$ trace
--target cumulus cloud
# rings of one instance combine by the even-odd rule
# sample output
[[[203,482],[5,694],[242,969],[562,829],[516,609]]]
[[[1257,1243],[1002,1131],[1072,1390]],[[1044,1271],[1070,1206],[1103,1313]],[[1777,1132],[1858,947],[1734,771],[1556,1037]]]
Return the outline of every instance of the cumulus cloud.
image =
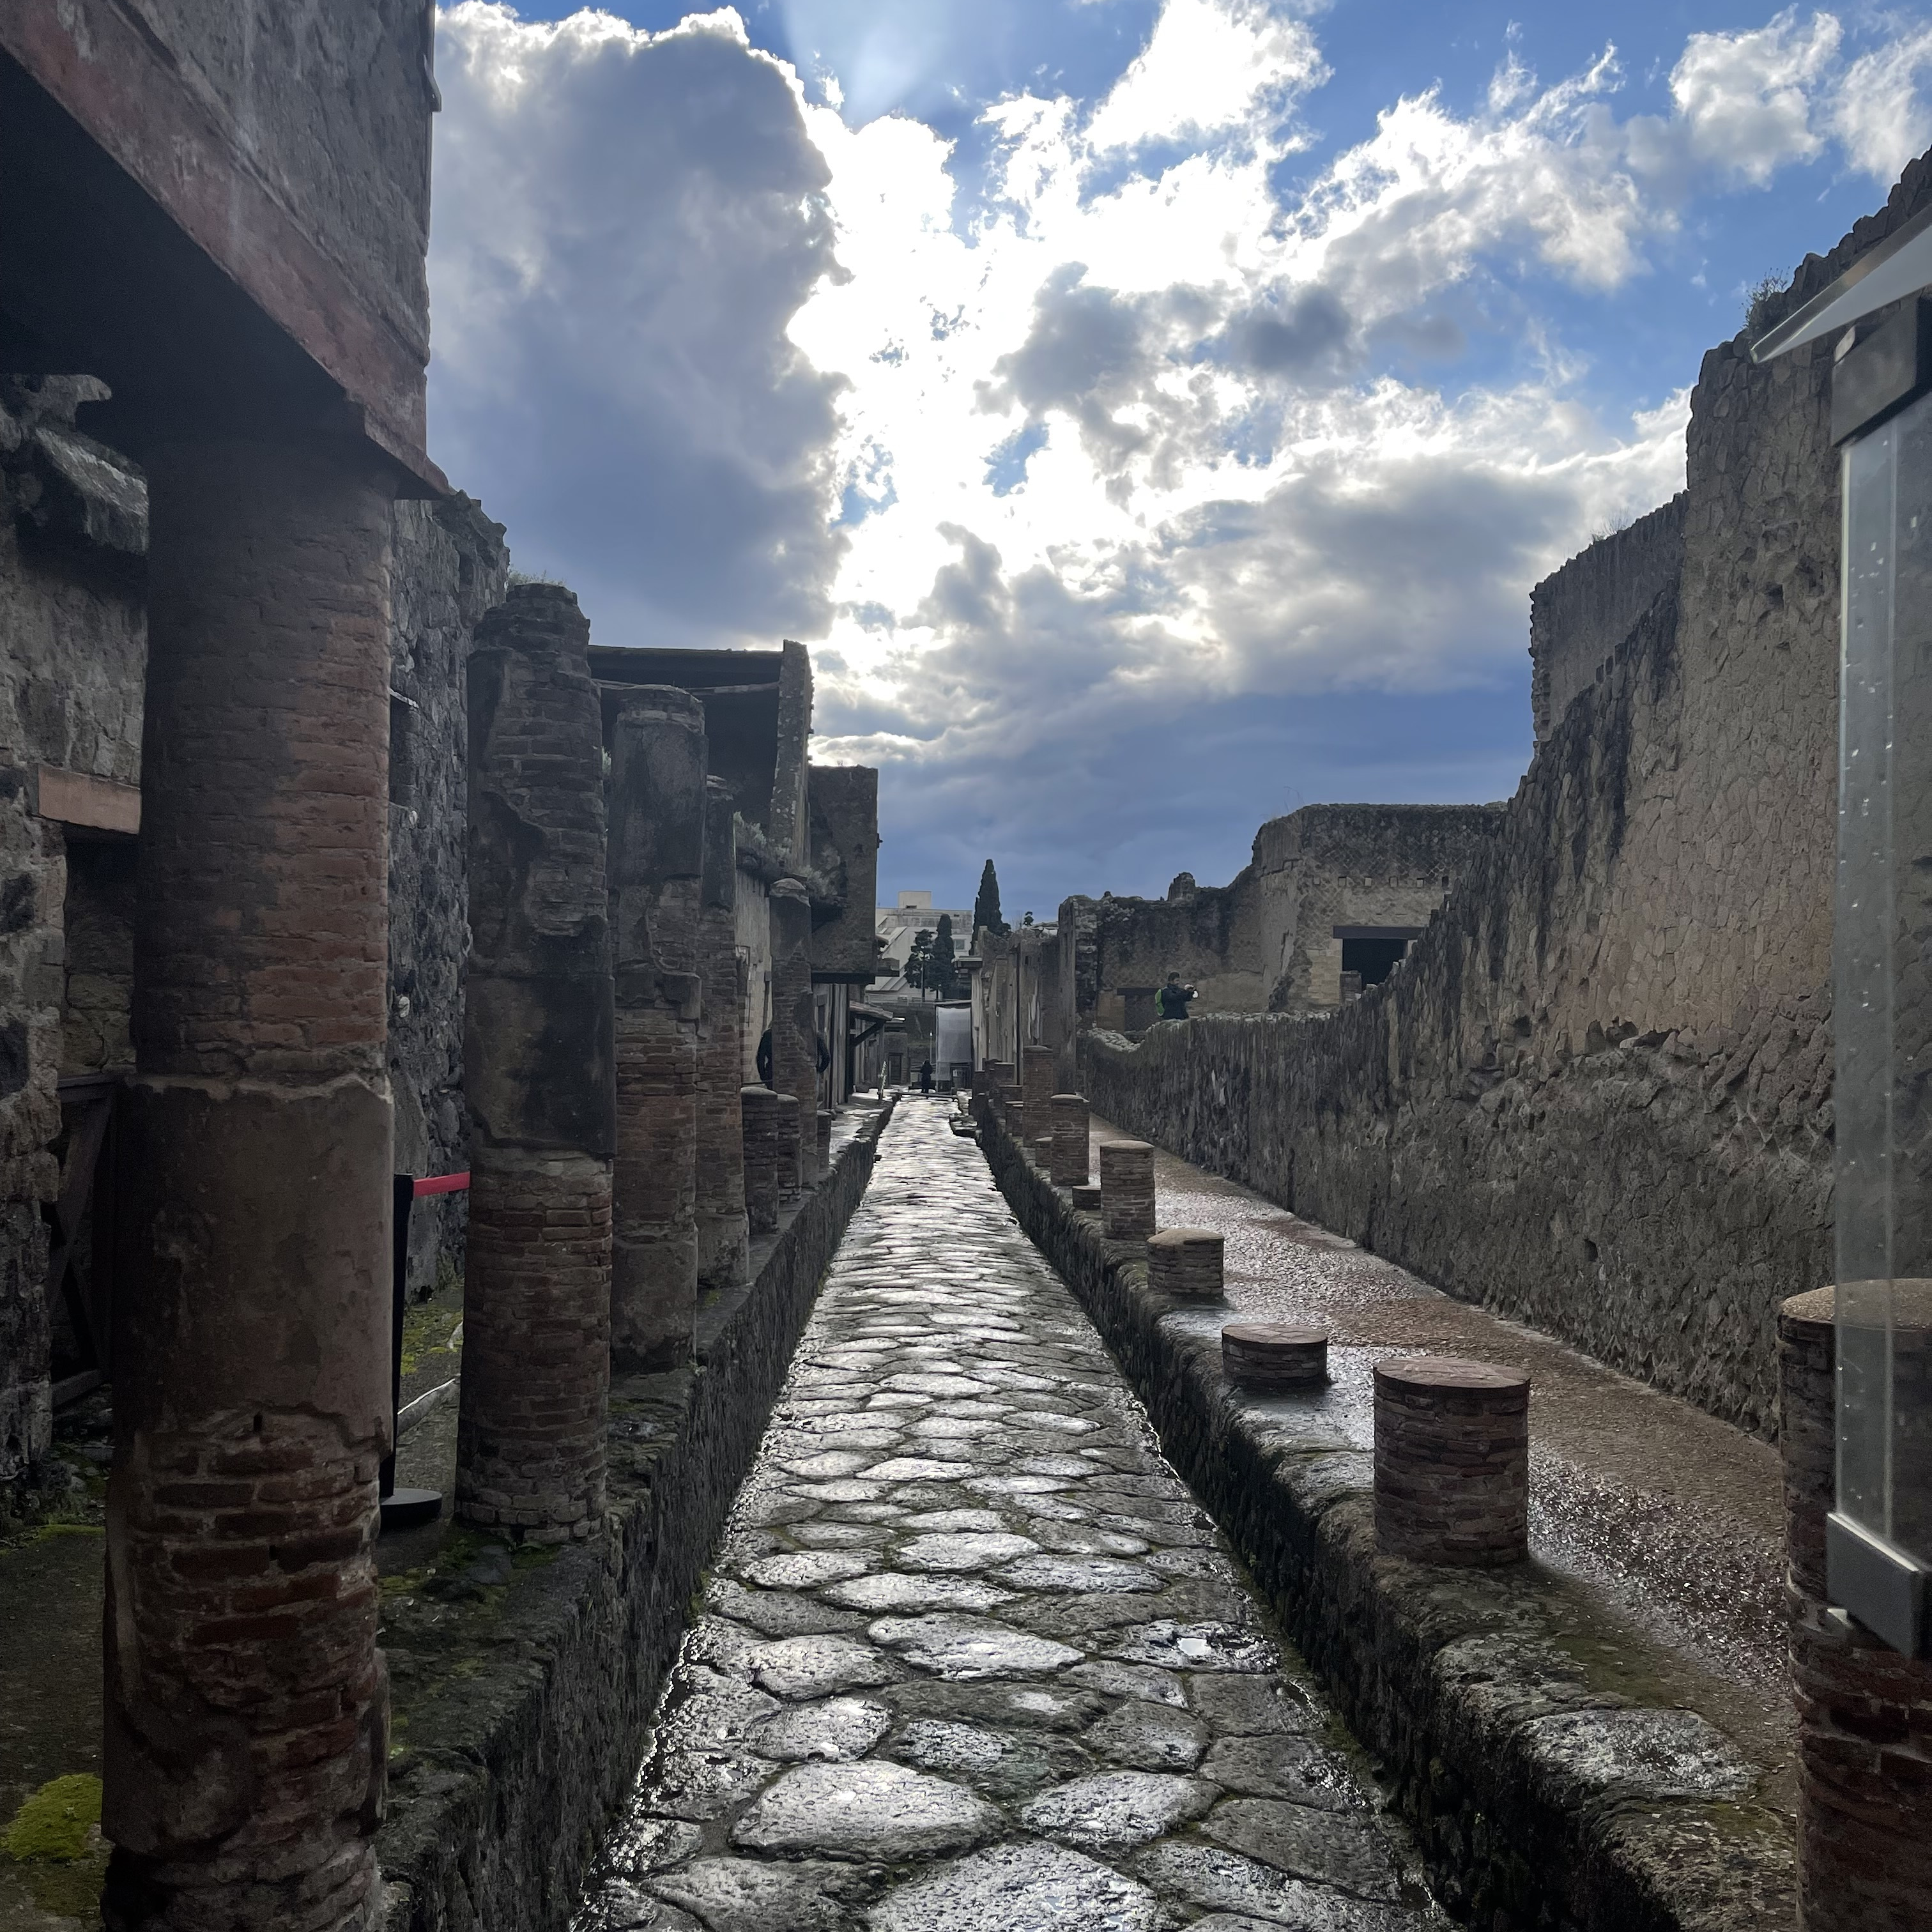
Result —
[[[828,520],[838,377],[812,367],[786,335],[789,321],[815,285],[836,270],[825,158],[808,137],[789,71],[748,45],[740,16],[728,8],[655,35],[591,12],[556,23],[522,22],[509,6],[466,0],[440,17],[435,210],[430,254],[435,350],[431,379],[432,433],[442,463],[508,522],[520,564],[568,577],[608,642],[740,641],[824,630],[844,537]]]
[[[1682,482],[1684,393],[1633,412],[1590,392],[1588,358],[1556,319],[1562,302],[1604,302],[1636,282],[1710,196],[1750,193],[1809,161],[1890,173],[1924,139],[1932,29],[1854,35],[1825,13],[1694,37],[1664,55],[1653,113],[1635,112],[1617,49],[1551,81],[1508,57],[1472,106],[1428,86],[1390,102],[1356,136],[1310,157],[1311,101],[1327,75],[1315,8],[1260,0],[1163,0],[1146,46],[1085,94],[1034,77],[980,105],[969,157],[901,104],[938,85],[973,20],[962,0],[905,19],[855,0],[785,0],[787,18],[812,28],[808,80],[753,48],[728,10],[654,36],[598,14],[541,26],[481,0],[442,15],[433,427],[452,473],[484,488],[526,563],[556,562],[649,642],[813,640],[819,665],[819,755],[880,764],[887,832],[920,848],[1081,851],[1086,884],[1108,850],[1169,871],[1192,859],[1161,844],[1208,818],[1244,843],[1256,818],[1293,802],[1282,760],[1327,771],[1345,746],[1371,796],[1494,796],[1528,738],[1522,655],[1528,586],[1597,531],[1653,506]],[[1402,758],[1384,770],[1364,721],[1374,706],[1407,720]]]

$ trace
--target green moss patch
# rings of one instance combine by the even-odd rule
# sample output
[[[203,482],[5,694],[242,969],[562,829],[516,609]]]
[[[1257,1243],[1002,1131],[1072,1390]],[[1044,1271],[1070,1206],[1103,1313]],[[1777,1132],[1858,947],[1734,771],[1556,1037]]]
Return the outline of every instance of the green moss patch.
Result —
[[[14,1862],[39,1909],[52,1914],[80,1918],[97,1918],[108,1851],[100,1837],[101,1786],[100,1779],[90,1774],[72,1773],[44,1784],[22,1803],[0,1838],[0,1852]]]

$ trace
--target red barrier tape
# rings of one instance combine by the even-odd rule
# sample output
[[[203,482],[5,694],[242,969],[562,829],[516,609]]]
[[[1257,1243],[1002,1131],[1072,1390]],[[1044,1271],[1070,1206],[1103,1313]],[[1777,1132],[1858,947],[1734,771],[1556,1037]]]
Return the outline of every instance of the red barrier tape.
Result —
[[[468,1190],[471,1176],[466,1172],[440,1176],[418,1178],[413,1183],[412,1195],[416,1198]]]

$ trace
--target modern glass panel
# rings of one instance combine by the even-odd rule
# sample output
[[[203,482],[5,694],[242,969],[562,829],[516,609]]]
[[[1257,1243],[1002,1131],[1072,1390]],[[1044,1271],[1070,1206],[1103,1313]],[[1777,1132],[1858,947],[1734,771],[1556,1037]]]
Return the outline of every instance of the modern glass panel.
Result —
[[[1916,1572],[1932,1561],[1932,395],[1850,446],[1844,456],[1840,824],[1834,958],[1838,1514],[1863,1532],[1854,1561],[1833,1562],[1834,1597],[1859,1594],[1858,1576],[1876,1574],[1880,1595],[1845,1606],[1894,1642],[1901,1640],[1897,1585],[1920,1591]]]

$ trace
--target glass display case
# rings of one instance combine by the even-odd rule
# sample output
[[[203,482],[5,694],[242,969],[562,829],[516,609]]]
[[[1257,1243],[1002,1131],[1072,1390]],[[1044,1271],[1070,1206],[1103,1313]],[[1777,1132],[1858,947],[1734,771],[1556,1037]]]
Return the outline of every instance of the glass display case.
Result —
[[[1932,210],[1899,231],[1755,346],[1759,362],[1828,337],[1834,341],[1831,425],[1842,464],[1840,756],[1834,958],[1837,1504],[1826,1525],[1831,1601],[1898,1650],[1926,1651],[1926,1575],[1932,1568]]]

